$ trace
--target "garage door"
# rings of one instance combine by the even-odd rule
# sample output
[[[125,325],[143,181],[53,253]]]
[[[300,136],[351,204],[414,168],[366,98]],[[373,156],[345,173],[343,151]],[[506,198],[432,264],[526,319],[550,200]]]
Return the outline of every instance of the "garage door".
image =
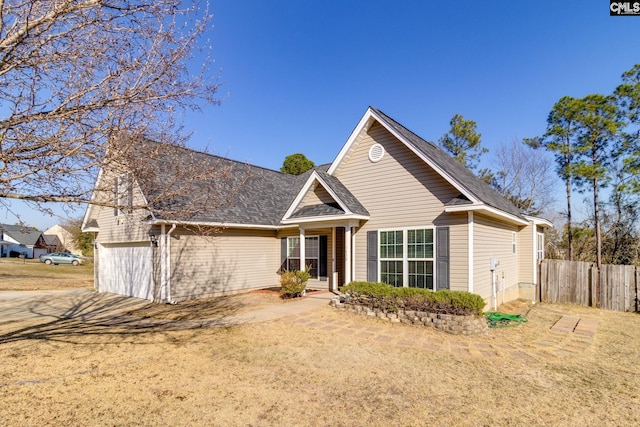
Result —
[[[115,246],[103,245],[99,246],[98,291],[107,292],[128,296],[152,300],[152,262],[151,249],[147,243],[137,246]]]

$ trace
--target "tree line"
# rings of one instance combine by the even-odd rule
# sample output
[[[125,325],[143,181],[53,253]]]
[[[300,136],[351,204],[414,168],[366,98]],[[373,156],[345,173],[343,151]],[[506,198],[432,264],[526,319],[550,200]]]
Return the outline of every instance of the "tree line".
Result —
[[[554,156],[556,174],[564,183],[566,197],[565,226],[550,236],[547,257],[595,262],[599,267],[602,263],[617,264],[638,264],[640,239],[637,227],[640,184],[640,63],[623,73],[620,82],[611,94],[590,94],[580,98],[564,96],[556,102],[548,115],[545,134],[513,142],[509,149],[500,148],[494,168],[478,169],[480,155],[489,151],[481,145],[475,122],[455,114],[451,120],[451,129],[439,140],[441,147],[511,201],[526,214],[540,215],[551,198],[550,164],[541,156],[535,154],[535,150],[545,150]],[[584,195],[590,206],[588,218],[576,224],[572,211],[574,191]]]

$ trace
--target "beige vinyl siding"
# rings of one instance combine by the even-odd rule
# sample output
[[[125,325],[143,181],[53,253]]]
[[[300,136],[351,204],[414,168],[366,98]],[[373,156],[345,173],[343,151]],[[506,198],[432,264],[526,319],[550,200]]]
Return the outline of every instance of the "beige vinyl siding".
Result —
[[[518,269],[518,255],[522,245],[517,232],[516,236],[516,254],[512,254],[512,231],[518,232],[518,227],[508,225],[476,213],[474,217],[474,293],[479,294],[490,304],[492,303],[492,276],[490,268],[490,257],[496,257],[499,263],[496,272],[496,279],[499,284],[499,290],[503,285],[508,289],[518,285],[519,280]]]
[[[97,236],[98,243],[116,243],[149,241],[149,237],[148,233],[150,228],[146,221],[149,212],[145,210],[137,210],[131,213],[125,213],[121,211],[116,216],[114,207],[99,207],[97,220],[99,228],[99,232]],[[139,189],[135,187],[133,195],[133,201],[134,205],[144,205],[144,198]]]
[[[535,231],[536,227],[531,222],[528,226],[522,227],[518,233],[518,239],[520,244],[518,253],[519,263],[519,282],[531,284],[534,283],[534,269],[533,264],[535,257],[534,245]]]
[[[356,231],[354,253],[356,264],[353,280],[366,280],[366,233],[370,230],[410,227],[450,226],[450,237],[452,250],[450,262],[450,272],[456,274],[451,278],[452,287],[469,289],[464,274],[458,273],[457,269],[466,269],[467,257],[462,240],[466,234],[466,220],[459,214],[453,215],[444,213],[444,204],[459,195],[458,191],[383,127],[376,122],[368,131],[360,136],[335,172],[335,176],[344,184],[369,212],[371,219],[365,223]],[[369,148],[377,142],[384,147],[385,153],[382,159],[376,163],[371,162],[368,157]]]
[[[321,204],[328,204],[336,202],[326,190],[325,188],[320,185],[317,185],[316,188],[309,191],[307,193],[303,198],[298,208],[309,206]]]
[[[176,300],[182,300],[235,293],[244,290],[272,287],[278,284],[278,271],[280,264],[280,251],[279,240],[275,238],[276,231],[228,229],[212,236],[202,236],[178,227],[171,235],[171,297]]]

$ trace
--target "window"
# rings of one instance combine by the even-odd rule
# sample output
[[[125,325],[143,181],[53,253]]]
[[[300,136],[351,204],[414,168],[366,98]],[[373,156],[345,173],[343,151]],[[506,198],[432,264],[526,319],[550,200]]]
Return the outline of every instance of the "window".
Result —
[[[433,256],[434,252],[433,229],[419,229],[417,230],[407,230],[408,242],[408,265],[409,269],[408,286],[412,287],[428,289],[433,289]]]
[[[287,237],[287,270],[299,270],[309,266],[310,268],[309,272],[312,278],[318,278],[319,254],[320,256],[319,240],[318,236],[305,237],[305,261],[304,266],[301,267],[300,258],[300,237]]]
[[[432,228],[426,229],[412,229],[385,231],[380,231],[379,241],[380,251],[380,281],[399,288],[404,286],[434,290],[434,232]]]
[[[544,258],[544,233],[538,232],[537,235],[537,243],[536,247],[537,253],[537,260],[545,259]]]
[[[380,231],[380,244],[381,272],[380,276],[382,282],[398,287],[403,287],[403,231]]]
[[[516,232],[512,232],[512,253],[515,254],[516,254]]]

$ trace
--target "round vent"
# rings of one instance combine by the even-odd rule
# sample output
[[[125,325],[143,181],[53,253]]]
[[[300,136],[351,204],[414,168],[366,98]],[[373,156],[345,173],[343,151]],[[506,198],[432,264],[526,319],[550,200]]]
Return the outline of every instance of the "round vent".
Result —
[[[376,162],[380,161],[383,157],[385,152],[383,146],[377,143],[373,145],[372,145],[369,151],[369,157],[370,161],[375,163]]]

